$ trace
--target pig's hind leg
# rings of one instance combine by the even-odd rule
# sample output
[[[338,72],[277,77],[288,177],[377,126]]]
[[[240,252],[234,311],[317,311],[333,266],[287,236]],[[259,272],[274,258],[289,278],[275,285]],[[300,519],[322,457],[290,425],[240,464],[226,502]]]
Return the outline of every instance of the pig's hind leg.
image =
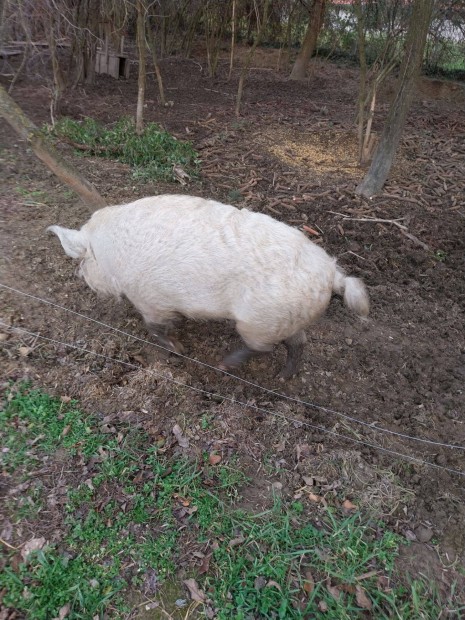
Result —
[[[272,337],[269,332],[258,333],[255,326],[252,327],[243,323],[237,323],[237,330],[244,340],[246,344],[246,346],[231,353],[227,356],[220,365],[220,369],[227,370],[237,368],[252,357],[261,354],[270,352],[273,348]],[[301,330],[284,340],[284,344],[287,350],[287,358],[285,366],[278,375],[279,378],[285,379],[289,379],[299,371],[306,341],[305,331]]]
[[[287,359],[284,367],[277,376],[280,378],[285,379],[289,379],[299,371],[301,365],[304,348],[307,339],[304,331],[301,330],[283,341],[287,351]]]
[[[182,354],[184,351],[184,347],[177,339],[172,336],[170,332],[172,328],[173,316],[172,314],[163,315],[159,312],[150,311],[146,311],[142,313],[148,329],[155,337],[159,345],[164,348],[175,353]]]
[[[273,347],[273,343],[268,342],[269,338],[268,334],[264,335],[257,334],[255,327],[243,322],[239,322],[235,325],[237,330],[245,342],[246,346],[232,352],[226,356],[218,367],[223,370],[228,370],[237,368],[242,364],[250,359],[251,357],[271,352]]]
[[[160,346],[173,352],[180,354],[184,353],[184,347],[177,339],[170,335],[171,324],[147,323],[147,326],[150,331],[155,337],[157,341]]]

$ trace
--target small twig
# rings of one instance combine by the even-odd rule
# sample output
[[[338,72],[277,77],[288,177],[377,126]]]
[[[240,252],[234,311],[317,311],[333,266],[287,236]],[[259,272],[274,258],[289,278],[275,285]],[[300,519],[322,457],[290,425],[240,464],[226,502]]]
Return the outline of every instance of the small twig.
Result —
[[[401,233],[416,244],[423,248],[424,250],[429,251],[430,251],[430,247],[425,243],[412,234],[401,228]]]
[[[13,550],[19,550],[23,545],[18,546],[20,547],[15,547],[11,545],[7,542],[4,540],[0,538],[0,543],[1,543],[7,547]]]
[[[416,199],[408,197],[400,196],[393,194],[389,194],[385,193],[378,197],[384,199],[391,199],[403,201],[422,206],[421,205],[420,201]]]
[[[343,217],[345,221],[371,222],[376,223],[385,223],[392,224],[398,227],[403,230],[408,230],[407,226],[400,223],[404,218],[393,219],[375,218],[358,218],[350,217],[338,212],[329,211],[329,213],[335,214]]]
[[[339,255],[342,256],[346,254],[350,254],[353,255],[358,258],[364,261],[368,260],[367,259],[352,251],[346,251]]]
[[[62,142],[67,144],[78,150],[86,151],[97,154],[107,152],[113,153],[117,153],[119,149],[118,147],[94,145],[93,146],[84,144],[78,143],[65,136],[58,135],[58,139]]]
[[[200,604],[200,602],[198,601],[193,601],[189,607],[185,616],[184,620],[187,620],[189,617],[195,610]]]

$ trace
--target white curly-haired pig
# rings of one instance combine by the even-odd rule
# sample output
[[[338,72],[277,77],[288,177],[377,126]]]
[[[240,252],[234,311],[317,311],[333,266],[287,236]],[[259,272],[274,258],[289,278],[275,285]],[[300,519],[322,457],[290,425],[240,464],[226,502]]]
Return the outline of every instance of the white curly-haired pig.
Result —
[[[235,368],[254,354],[270,351],[275,343],[284,342],[289,353],[281,376],[288,378],[297,372],[306,339],[304,330],[325,312],[333,292],[343,295],[345,304],[362,318],[369,313],[369,300],[363,281],[353,277],[347,277],[328,254],[299,231],[266,215],[197,197],[182,195],[161,195],[142,199],[129,204],[107,207],[97,211],[79,231],[55,225],[47,228],[58,236],[67,255],[80,260],[80,273],[91,288],[97,292],[118,297],[125,295],[140,312],[162,346],[180,353],[182,346],[167,333],[172,321],[178,314],[193,319],[232,319],[246,346],[228,355],[221,364],[222,369]]]

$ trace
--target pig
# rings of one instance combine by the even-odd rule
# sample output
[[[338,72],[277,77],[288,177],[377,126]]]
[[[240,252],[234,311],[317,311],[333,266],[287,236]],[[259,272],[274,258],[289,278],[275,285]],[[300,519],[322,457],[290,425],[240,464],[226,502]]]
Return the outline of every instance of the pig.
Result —
[[[306,342],[305,329],[324,313],[334,292],[342,296],[347,307],[364,319],[369,314],[369,299],[365,285],[360,279],[348,276],[322,248],[308,239],[304,233],[267,215],[198,197],[183,195],[159,195],[138,200],[128,204],[107,207],[96,211],[79,231],[54,225],[46,229],[58,235],[66,255],[81,261],[78,272],[94,292],[119,298],[125,296],[141,314],[160,345],[175,352],[182,353],[182,345],[172,337],[170,330],[174,319],[180,315],[191,319],[214,320],[232,320],[246,345],[226,356],[219,367],[224,370],[235,369],[253,355],[270,352],[275,344],[283,342],[287,349],[287,359],[280,376],[288,379],[298,372]]]

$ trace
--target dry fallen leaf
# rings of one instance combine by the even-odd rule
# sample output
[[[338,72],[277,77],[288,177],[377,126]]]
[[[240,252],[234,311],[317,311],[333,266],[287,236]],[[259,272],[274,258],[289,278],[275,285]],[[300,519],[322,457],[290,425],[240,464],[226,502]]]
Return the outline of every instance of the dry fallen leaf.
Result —
[[[277,443],[274,447],[277,452],[283,452],[285,448],[286,441],[287,440],[283,439],[281,441]]]
[[[64,395],[60,397],[61,402],[65,403],[66,404],[70,402],[72,400],[70,396],[68,396]]]
[[[61,437],[65,437],[69,432],[71,428],[71,425],[66,425],[63,429],[62,434],[61,432]]]
[[[8,334],[4,333],[0,333],[0,342],[3,342],[7,340],[8,338]]]
[[[384,592],[389,592],[391,591],[389,578],[385,575],[379,575],[377,580],[377,584],[380,589]]]
[[[238,537],[231,540],[228,544],[229,547],[233,547],[242,544],[245,540],[246,539],[242,536],[238,536]]]
[[[13,529],[11,522],[7,521],[6,520],[4,527],[0,533],[0,537],[3,541],[8,542],[12,539]]]
[[[201,575],[207,573],[209,569],[211,554],[209,554],[204,557],[202,562],[198,570],[198,574]]]
[[[186,507],[190,506],[190,500],[179,495],[174,493],[173,498],[177,499],[180,504],[184,507]]]
[[[46,542],[45,537],[36,538],[32,539],[25,543],[21,551],[21,555],[25,561],[28,557],[33,551],[37,551],[42,549]]]
[[[346,513],[354,511],[358,509],[358,507],[349,500],[347,499],[343,502],[342,507],[343,509]]]
[[[296,458],[297,462],[299,462],[310,456],[310,446],[307,444],[303,444],[299,445],[300,444],[296,445]]]
[[[326,602],[323,600],[322,600],[318,603],[318,607],[320,611],[325,612],[328,610],[328,606]]]
[[[364,609],[370,610],[372,607],[372,603],[371,601],[366,594],[365,590],[360,585],[356,585],[356,601],[358,606]]]
[[[270,580],[266,583],[266,587],[274,587],[278,589],[281,593],[282,590],[281,586],[275,581],[274,580]]]
[[[371,570],[371,571],[365,573],[357,577],[357,581],[359,581],[367,579],[377,575],[379,571],[375,570]]]
[[[254,581],[254,585],[255,589],[259,590],[263,589],[266,585],[266,578],[262,576],[257,576]]]
[[[147,367],[147,361],[143,356],[138,354],[135,354],[132,356],[134,360],[140,363],[143,368]]]
[[[307,594],[311,594],[313,592],[315,585],[312,573],[308,570],[305,573],[305,577],[303,585],[303,589]]]
[[[177,424],[173,427],[172,432],[175,436],[179,446],[183,448],[185,448],[189,447],[189,442],[188,438],[184,436],[179,425],[178,426]]]
[[[26,357],[31,353],[32,349],[31,347],[21,346],[18,350],[21,356]]]
[[[216,465],[221,462],[221,456],[217,454],[211,453],[209,456],[209,463],[212,465]]]
[[[193,578],[183,581],[184,585],[188,588],[190,596],[191,596],[192,600],[200,602],[205,602],[205,595],[202,590],[200,590],[196,581]]]
[[[327,506],[327,502],[325,498],[324,497],[310,492],[307,495],[310,501],[312,501],[316,503],[320,503],[324,506],[326,507]]]
[[[60,608],[58,617],[56,618],[53,619],[55,620],[64,620],[68,615],[70,611],[70,604],[67,604]]]
[[[340,589],[336,586],[332,586],[328,584],[327,585],[327,589],[329,593],[336,601],[340,599],[342,593]]]

